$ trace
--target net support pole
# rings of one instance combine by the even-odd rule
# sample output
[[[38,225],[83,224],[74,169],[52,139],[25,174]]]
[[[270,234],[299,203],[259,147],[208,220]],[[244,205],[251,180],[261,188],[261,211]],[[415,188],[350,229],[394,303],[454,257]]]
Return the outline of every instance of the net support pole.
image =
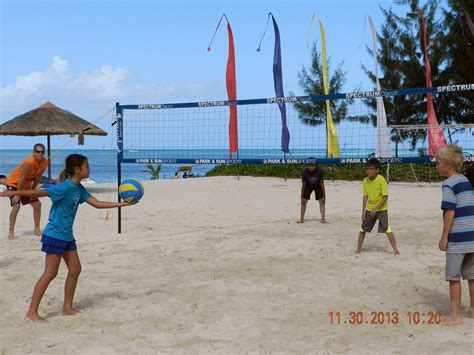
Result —
[[[119,103],[117,101],[116,106],[116,114],[117,134],[117,198],[118,202],[121,202],[119,191],[119,187],[122,179],[121,168],[121,163],[123,156],[123,118],[122,109]],[[121,234],[121,209],[119,206],[118,211],[118,234]]]
[[[237,178],[238,176],[238,181],[240,181],[240,165],[241,167],[240,161],[237,166],[238,166],[238,174]],[[237,159],[239,159],[239,151],[237,151]]]

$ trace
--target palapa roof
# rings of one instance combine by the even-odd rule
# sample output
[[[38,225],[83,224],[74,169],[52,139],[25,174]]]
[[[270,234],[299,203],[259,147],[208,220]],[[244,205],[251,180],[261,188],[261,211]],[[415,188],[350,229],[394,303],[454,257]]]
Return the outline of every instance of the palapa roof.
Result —
[[[82,118],[70,112],[60,108],[50,102],[47,102],[39,107],[16,117],[0,125],[0,135],[36,136],[43,135],[62,135],[66,134],[73,135],[81,134],[86,135],[95,135],[104,136],[108,133]]]

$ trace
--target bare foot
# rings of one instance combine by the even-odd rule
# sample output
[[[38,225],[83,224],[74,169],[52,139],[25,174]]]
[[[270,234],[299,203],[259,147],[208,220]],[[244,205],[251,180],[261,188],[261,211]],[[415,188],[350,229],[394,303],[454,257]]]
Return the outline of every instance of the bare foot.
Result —
[[[470,307],[470,308],[467,315],[469,316],[467,317],[474,319],[474,307]]]
[[[34,234],[39,237],[43,236],[42,235],[42,233],[40,229],[38,229],[34,231]]]
[[[9,240],[13,240],[15,239],[14,230],[10,229],[9,231],[8,238]]]
[[[355,253],[358,254],[362,253],[361,252],[361,249],[356,249]]]
[[[329,224],[329,222],[328,222],[324,219],[322,219],[321,222],[323,224]]]
[[[304,220],[299,220],[298,219],[297,224],[303,224],[304,222]]]
[[[459,315],[456,317],[455,317],[450,314],[448,317],[447,316],[443,322],[443,325],[447,326],[452,325],[457,325],[462,323],[461,315]]]
[[[395,250],[394,253],[394,255],[400,255],[400,252],[397,250]]]
[[[44,323],[48,322],[45,318],[41,317],[37,314],[31,314],[27,313],[25,317],[25,319],[29,319],[34,322]]]
[[[74,308],[70,308],[66,309],[63,308],[62,313],[62,315],[66,316],[70,316],[75,315],[78,313],[80,313],[80,311]]]

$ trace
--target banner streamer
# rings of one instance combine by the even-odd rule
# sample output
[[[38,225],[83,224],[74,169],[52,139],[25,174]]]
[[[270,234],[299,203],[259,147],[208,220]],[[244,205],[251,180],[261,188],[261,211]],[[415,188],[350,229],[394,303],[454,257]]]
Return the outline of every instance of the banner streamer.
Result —
[[[391,158],[391,147],[390,134],[389,130],[387,126],[387,120],[386,113],[382,97],[376,97],[377,111],[377,118],[376,141],[376,156],[378,157]],[[373,47],[374,69],[373,73],[376,79],[376,88],[378,92],[381,88],[378,76],[378,72],[377,45],[376,46],[377,36],[375,26],[370,16],[368,16],[368,20],[371,27],[372,36],[373,40],[372,43]]]
[[[259,45],[256,52],[260,52],[260,47],[267,30],[269,21],[271,16],[274,29],[275,37],[274,55],[273,64],[273,71],[274,85],[275,93],[277,98],[283,98],[284,96],[282,73],[282,66],[281,45],[280,34],[278,26],[276,21],[271,11],[268,15],[267,24]],[[289,149],[290,135],[289,130],[287,126],[287,119],[286,106],[285,102],[277,102],[280,111],[281,117],[282,126],[281,137],[281,150],[285,153],[290,153]]]
[[[226,86],[229,101],[237,101],[236,80],[235,57],[234,40],[233,35],[229,20],[225,14],[222,14],[207,50],[211,52],[211,46],[223,18],[225,18],[227,22],[228,41],[229,43],[228,56],[226,70]],[[238,137],[237,114],[237,105],[232,105],[228,107],[230,111],[229,118],[229,149],[230,159],[232,159],[233,154],[237,152],[238,157]]]
[[[333,120],[329,100],[325,100],[326,104],[326,110],[327,118],[326,122],[327,138],[327,157],[340,157],[339,143],[338,140],[337,130]],[[322,47],[322,62],[323,76],[324,94],[327,95],[329,94],[328,83],[328,72],[327,68],[326,47],[325,33],[323,25],[320,19],[318,18],[321,37]]]
[[[446,139],[440,127],[434,110],[433,97],[431,93],[427,93],[427,104],[428,126],[429,124],[428,132],[428,136],[429,152],[430,156],[435,156],[438,150],[443,147],[447,145]],[[424,56],[426,72],[426,87],[432,87],[431,73],[431,69],[428,56],[427,47],[427,33],[423,11],[419,9],[419,13],[422,25],[423,36],[423,40]]]

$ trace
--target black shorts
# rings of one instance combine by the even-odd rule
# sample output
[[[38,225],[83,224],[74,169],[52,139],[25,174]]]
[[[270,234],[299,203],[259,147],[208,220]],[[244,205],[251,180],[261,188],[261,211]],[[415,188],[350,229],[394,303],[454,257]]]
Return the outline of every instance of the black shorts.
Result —
[[[17,204],[20,204],[21,201],[22,206],[23,205],[31,204],[39,201],[39,199],[35,197],[31,197],[21,196],[20,201],[14,203],[12,202],[13,198],[14,197],[10,197],[10,203],[12,207]],[[7,185],[7,190],[14,191],[18,190],[17,189],[16,187],[10,186]]]
[[[303,199],[308,200],[310,200],[311,195],[314,190],[315,194],[315,198],[316,200],[320,200],[324,198],[324,194],[320,184],[315,185],[317,186],[311,186],[305,185],[305,188],[303,192]]]

